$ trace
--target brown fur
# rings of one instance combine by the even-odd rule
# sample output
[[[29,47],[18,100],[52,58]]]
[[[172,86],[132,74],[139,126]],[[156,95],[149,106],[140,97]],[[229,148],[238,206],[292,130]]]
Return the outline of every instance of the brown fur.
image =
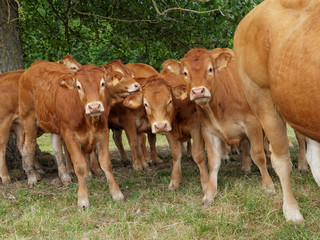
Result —
[[[285,124],[283,120],[287,121],[292,127],[308,137],[320,142],[320,126],[318,114],[320,110],[319,86],[319,56],[320,44],[319,35],[320,31],[315,23],[319,22],[320,5],[319,1],[309,0],[266,0],[250,12],[240,23],[235,34],[234,44],[239,74],[246,97],[251,107],[261,122],[272,147],[272,164],[280,178],[284,197],[283,211],[287,220],[298,222],[304,221],[291,190],[289,177],[291,168]]]
[[[101,84],[101,79],[105,79],[105,74],[99,67],[92,65],[86,65],[81,67],[77,72],[67,69],[60,64],[41,61],[31,66],[21,77],[19,89],[19,108],[25,134],[25,142],[23,148],[23,158],[25,162],[28,176],[29,185],[35,184],[34,170],[32,164],[35,146],[35,123],[37,123],[44,129],[52,133],[60,134],[65,141],[72,160],[79,183],[78,196],[78,206],[83,207],[89,207],[88,191],[85,185],[84,175],[87,168],[86,160],[83,153],[90,153],[96,147],[99,153],[99,161],[102,168],[107,176],[111,194],[115,200],[122,200],[123,196],[113,176],[108,148],[108,140],[109,136],[108,132],[107,121],[110,108],[110,97],[109,89]],[[92,117],[84,111],[88,104],[98,101],[104,109],[99,116]]]
[[[262,128],[258,120],[251,110],[242,91],[239,77],[237,71],[234,55],[230,49],[218,49],[210,51],[203,49],[191,49],[184,57],[181,61],[181,69],[185,77],[190,98],[196,101],[198,115],[203,127],[203,133],[208,153],[209,165],[211,170],[210,174],[214,176],[209,182],[209,187],[206,192],[203,201],[207,204],[213,201],[217,188],[217,181],[216,181],[222,153],[214,149],[219,149],[219,144],[217,138],[228,144],[235,144],[241,142],[245,148],[244,152],[249,153],[250,144],[247,140],[251,142],[251,152],[252,158],[259,168],[262,176],[262,184],[270,192],[274,191],[273,183],[266,169],[266,159],[264,154]],[[251,163],[249,155],[243,158],[243,169],[249,172]]]

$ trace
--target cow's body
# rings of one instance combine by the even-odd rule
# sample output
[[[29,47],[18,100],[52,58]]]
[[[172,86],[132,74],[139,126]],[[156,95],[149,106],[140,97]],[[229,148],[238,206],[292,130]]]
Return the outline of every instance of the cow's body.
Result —
[[[319,55],[320,45],[319,35],[320,31],[319,24],[320,2],[311,0],[266,0],[253,10],[242,20],[237,29],[234,42],[235,51],[239,73],[246,97],[251,107],[260,120],[272,147],[272,164],[280,178],[284,199],[283,209],[286,219],[297,222],[304,220],[290,188],[290,177],[291,166],[286,135],[284,120],[288,122],[292,127],[308,137],[320,142],[320,124],[318,116],[320,109]],[[317,163],[319,157],[315,155]],[[311,147],[317,145],[312,143]]]
[[[113,176],[108,146],[109,131],[107,125],[108,115],[110,108],[110,91],[107,86],[106,74],[99,67],[92,65],[88,65],[84,66],[76,72],[65,68],[60,64],[40,61],[33,64],[21,77],[19,88],[19,104],[20,116],[23,126],[24,134],[24,138],[22,154],[28,178],[29,185],[34,185],[37,181],[32,163],[34,158],[36,138],[36,126],[38,125],[47,132],[58,134],[62,136],[66,144],[71,157],[78,180],[79,185],[78,194],[78,206],[83,207],[89,207],[88,192],[84,177],[87,167],[85,155],[91,153],[96,147],[99,154],[99,160],[101,167],[105,173],[109,184],[110,192],[114,200],[122,200],[123,196]]]
[[[170,190],[174,190],[179,187],[181,180],[181,159],[183,147],[183,142],[190,141],[191,137],[193,139],[192,150],[192,155],[199,167],[201,184],[204,191],[206,190],[208,179],[208,172],[206,166],[206,162],[204,142],[201,133],[201,126],[196,111],[195,104],[190,101],[183,93],[186,87],[182,76],[178,76],[164,71],[157,77],[150,77],[142,86],[142,92],[138,94],[127,97],[123,104],[129,107],[135,107],[143,105],[146,111],[151,127],[153,133],[161,133],[166,134],[171,150],[173,162],[173,166],[169,188]]]
[[[184,75],[185,80],[187,83],[190,100],[195,101],[197,108],[198,115],[202,125],[202,133],[206,144],[210,171],[210,177],[207,190],[203,199],[203,204],[208,204],[213,201],[217,191],[217,180],[221,159],[221,144],[226,143],[232,145],[240,142],[244,157],[243,158],[250,169],[250,153],[253,160],[259,168],[262,176],[262,184],[268,192],[274,192],[274,187],[271,179],[267,171],[266,162],[263,145],[263,133],[260,123],[251,110],[241,89],[240,81],[237,72],[233,52],[229,49],[215,49],[211,51],[204,49],[193,49],[188,52],[181,61],[180,70]]]

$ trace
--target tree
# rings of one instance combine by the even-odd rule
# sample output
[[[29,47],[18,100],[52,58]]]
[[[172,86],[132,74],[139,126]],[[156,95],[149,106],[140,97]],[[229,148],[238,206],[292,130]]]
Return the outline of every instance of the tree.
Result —
[[[24,68],[24,66],[22,54],[20,29],[18,11],[18,6],[14,0],[9,0],[7,1],[0,1],[0,73],[11,71]]]
[[[17,3],[13,0],[6,1],[0,1],[0,73],[11,71],[24,68],[22,53],[20,31],[18,11]],[[21,156],[16,146],[16,136],[11,133],[7,148],[6,159],[9,167],[16,167],[21,165]]]
[[[115,59],[121,59],[124,63],[131,62],[141,62],[149,64],[160,70],[162,62],[170,58],[179,59],[190,49],[196,47],[203,47],[211,49],[217,47],[227,47],[232,48],[234,32],[239,21],[257,4],[263,0],[245,0],[241,1],[229,0],[212,0],[206,1],[184,0],[177,1],[173,0],[160,1],[152,0],[123,0],[119,1],[113,0],[90,1],[86,0],[48,0],[44,1],[36,0],[20,0],[26,21],[22,21],[22,30],[23,48],[26,68],[35,60],[40,59],[55,61],[69,52],[81,64],[90,63],[101,65]]]

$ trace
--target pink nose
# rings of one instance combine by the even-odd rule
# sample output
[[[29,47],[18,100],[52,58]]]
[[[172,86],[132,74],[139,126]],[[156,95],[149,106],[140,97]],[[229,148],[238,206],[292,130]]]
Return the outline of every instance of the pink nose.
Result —
[[[88,106],[88,110],[89,108],[90,113],[96,113],[101,111],[101,103],[100,103],[94,102],[96,103],[90,103]]]
[[[140,89],[140,84],[139,83],[135,83],[134,85],[135,91],[141,90]]]
[[[155,124],[154,127],[157,133],[160,132],[168,131],[167,130],[167,123],[163,122],[159,122]]]
[[[196,88],[192,88],[192,89],[191,91],[194,98],[194,99],[201,98],[205,97],[205,88],[203,87],[200,87]]]

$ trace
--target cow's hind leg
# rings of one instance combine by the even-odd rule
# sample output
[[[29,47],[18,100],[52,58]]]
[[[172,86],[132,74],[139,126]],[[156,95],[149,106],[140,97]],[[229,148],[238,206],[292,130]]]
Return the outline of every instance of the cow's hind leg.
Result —
[[[242,153],[241,160],[241,170],[245,172],[246,173],[250,173],[251,171],[251,164],[250,147],[249,139],[245,138],[241,140],[240,145]]]
[[[306,158],[310,166],[311,171],[316,182],[317,182],[318,186],[320,186],[320,143],[310,139],[311,138],[306,138],[307,140],[307,147]]]
[[[0,177],[2,181],[2,183],[8,183],[11,181],[6,163],[5,156],[6,152],[6,148],[9,137],[10,131],[11,122],[3,120],[0,124],[0,136],[1,134],[0,141]]]
[[[159,157],[157,152],[156,145],[156,134],[150,133],[146,134],[148,135],[148,140],[150,148],[150,149],[152,160],[155,164],[157,163],[161,163],[162,161]]]
[[[268,193],[270,193],[274,194],[275,192],[274,186],[270,176],[267,170],[266,158],[265,155],[263,141],[263,132],[259,122],[257,119],[255,119],[249,123],[247,127],[248,136],[250,141],[251,148],[250,151],[252,158],[254,162],[258,167],[260,171],[262,179],[262,186],[266,189]]]
[[[296,130],[294,130],[298,143],[299,150],[298,161],[298,170],[303,173],[309,172],[308,171],[308,163],[306,157],[306,146],[305,148],[306,142],[306,137]]]
[[[71,179],[67,171],[63,158],[62,145],[62,141],[63,141],[59,135],[53,134],[51,136],[51,140],[53,151],[57,164],[58,170],[58,174],[62,183],[65,185],[69,184],[71,181]]]
[[[291,189],[290,178],[290,174],[292,166],[290,159],[289,149],[286,131],[286,126],[275,107],[272,99],[270,90],[265,88],[260,88],[243,72],[239,71],[240,76],[242,75],[242,83],[246,93],[246,97],[252,109],[258,117],[261,123],[266,135],[270,142],[272,149],[272,155],[271,157],[272,165],[278,175],[279,176],[283,192],[283,211],[286,219],[290,221],[297,222],[303,221],[303,218],[300,212],[297,202],[294,197]]]
[[[130,165],[130,160],[124,148],[122,140],[122,130],[118,129],[112,129],[113,135],[113,139],[118,150],[120,154],[121,160],[125,166]]]
[[[37,130],[36,123],[35,114],[30,113],[29,115],[24,118],[22,123],[24,136],[24,141],[22,149],[22,156],[23,166],[28,178],[28,185],[29,187],[33,187],[37,182],[38,178],[38,173],[35,168],[34,165],[34,161],[36,150],[36,146]]]

